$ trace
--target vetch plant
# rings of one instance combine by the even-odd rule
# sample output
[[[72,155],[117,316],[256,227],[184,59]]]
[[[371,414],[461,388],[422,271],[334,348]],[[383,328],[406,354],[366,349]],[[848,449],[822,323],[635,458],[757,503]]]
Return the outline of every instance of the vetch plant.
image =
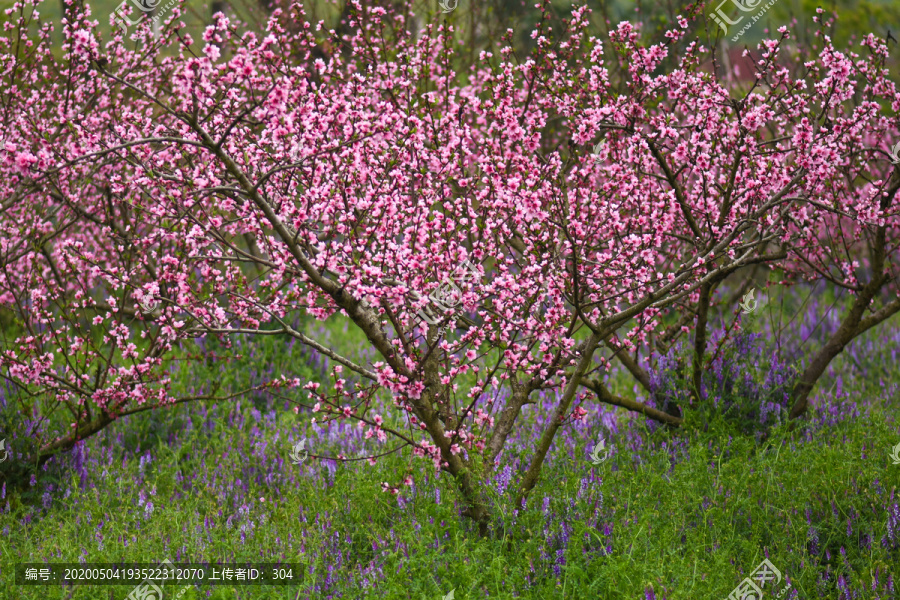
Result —
[[[772,427],[785,421],[790,405],[790,391],[797,377],[797,369],[788,361],[775,356],[768,357],[760,334],[741,330],[727,338],[724,331],[716,331],[713,338],[716,345],[716,354],[705,363],[699,391],[701,402],[693,406],[707,422],[718,416],[741,434],[751,435],[759,439],[767,436]],[[657,407],[668,411],[673,406],[689,404],[691,393],[687,388],[691,385],[690,369],[685,368],[688,356],[685,349],[673,350],[667,356],[661,357],[651,378],[651,393]]]

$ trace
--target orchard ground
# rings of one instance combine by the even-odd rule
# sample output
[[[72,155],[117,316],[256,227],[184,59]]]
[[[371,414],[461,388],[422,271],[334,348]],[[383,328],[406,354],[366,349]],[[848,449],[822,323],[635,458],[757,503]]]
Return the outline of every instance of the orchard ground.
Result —
[[[192,586],[181,599],[443,599],[452,589],[456,600],[521,598],[724,599],[766,558],[784,577],[771,596],[790,583],[784,598],[899,598],[896,566],[900,563],[900,465],[892,464],[888,453],[900,440],[897,416],[900,403],[900,328],[892,322],[859,338],[832,365],[827,379],[819,383],[811,413],[791,433],[783,421],[762,436],[749,433],[726,415],[685,410],[686,427],[671,430],[620,409],[585,402],[585,419],[568,425],[553,446],[550,460],[524,510],[514,511],[507,491],[526,468],[531,436],[537,436],[557,397],[546,396],[528,410],[529,423],[503,454],[491,486],[495,511],[490,538],[483,540],[460,513],[454,484],[444,476],[436,476],[431,461],[412,458],[407,449],[367,462],[339,463],[316,457],[383,452],[396,446],[366,439],[345,421],[320,428],[305,408],[296,413],[289,399],[265,395],[207,406],[200,401],[124,418],[48,465],[23,495],[1,491],[0,540],[2,547],[2,598],[95,600],[124,599],[134,586],[12,586],[14,564],[29,562],[279,562],[303,564],[303,584],[289,587]],[[237,339],[230,350],[211,339],[181,345],[183,362],[172,373],[174,394],[203,393],[214,382],[236,389],[282,373],[328,383],[328,360],[285,339]],[[743,339],[742,354],[728,357],[731,373],[764,374],[778,371],[766,325],[762,320],[746,325],[760,337]],[[305,323],[309,331],[324,328],[338,348],[363,347],[338,320]],[[834,325],[814,305],[801,327],[809,343]],[[601,436],[613,453],[603,464],[593,466],[588,455]],[[304,437],[311,457],[300,466],[289,461],[291,446]],[[609,384],[623,394],[632,392],[627,376],[615,371]],[[676,383],[680,374],[664,364],[657,376]],[[12,390],[2,388],[4,411],[13,406]],[[165,598],[184,587],[169,585]],[[385,481],[399,493],[382,491]]]

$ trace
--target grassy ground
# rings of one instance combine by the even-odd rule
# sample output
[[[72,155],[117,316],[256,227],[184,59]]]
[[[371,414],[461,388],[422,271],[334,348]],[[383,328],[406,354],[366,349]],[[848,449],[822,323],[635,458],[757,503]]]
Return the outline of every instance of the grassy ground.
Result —
[[[456,600],[483,598],[724,598],[766,558],[782,573],[783,598],[898,598],[897,585],[890,577],[900,558],[900,466],[890,463],[889,449],[899,442],[897,354],[900,333],[889,331],[857,343],[819,393],[811,419],[792,433],[777,426],[764,442],[738,432],[733,423],[714,414],[687,411],[688,426],[672,432],[626,414],[588,405],[588,419],[567,428],[555,444],[541,479],[523,512],[512,510],[510,496],[534,435],[557,399],[549,395],[527,413],[528,426],[511,440],[493,479],[494,528],[507,534],[483,541],[460,516],[452,483],[404,450],[378,460],[375,466],[311,458],[299,467],[288,460],[289,447],[306,436],[311,454],[358,456],[361,451],[386,449],[348,426],[319,428],[305,411],[295,414],[287,400],[262,395],[216,406],[185,405],[118,422],[48,467],[25,495],[6,494],[0,501],[1,599],[124,599],[133,586],[13,587],[13,564],[27,562],[273,562],[302,564],[303,582],[287,587],[197,585],[180,598],[287,599],[308,598],[441,599],[453,589]],[[183,363],[174,373],[176,392],[192,393],[220,381],[226,389],[283,373],[326,381],[327,361],[285,341],[268,338],[226,349],[209,340],[201,350],[235,358]],[[599,435],[609,440],[613,456],[596,467],[587,458]],[[328,327],[337,344],[355,342],[338,323]],[[401,488],[398,496],[382,492],[382,481]],[[184,586],[169,585],[166,599]],[[414,485],[401,484],[408,473]]]

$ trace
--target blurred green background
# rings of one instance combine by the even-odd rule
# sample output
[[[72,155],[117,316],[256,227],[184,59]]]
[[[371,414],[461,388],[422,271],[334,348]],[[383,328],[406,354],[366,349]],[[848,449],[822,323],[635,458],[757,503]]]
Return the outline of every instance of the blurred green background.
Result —
[[[896,0],[837,0],[821,3],[811,0],[778,0],[752,28],[735,44],[730,41],[740,26],[732,26],[726,37],[708,17],[720,5],[732,19],[750,13],[742,13],[728,0],[715,0],[701,9],[708,18],[695,20],[690,27],[706,43],[720,42],[724,46],[753,47],[762,39],[771,35],[782,25],[792,26],[799,43],[814,44],[815,27],[811,20],[817,8],[822,7],[827,18],[834,10],[839,14],[839,20],[826,30],[840,48],[872,32],[881,37],[900,38],[900,3]],[[410,29],[414,32],[428,23],[437,24],[446,21],[456,27],[461,51],[473,61],[480,51],[497,42],[508,28],[515,29],[514,44],[517,51],[527,52],[533,44],[530,33],[539,22],[541,14],[536,0],[458,0],[457,8],[448,14],[442,14],[438,0],[411,0]],[[691,2],[660,0],[653,2],[618,0],[586,0],[592,11],[593,33],[602,39],[622,20],[642,24],[645,41],[655,43],[664,40],[663,34],[678,15],[688,15]],[[177,0],[184,12],[185,31],[197,41],[215,11],[222,10],[230,17],[261,31],[273,6],[287,7],[289,0]],[[66,6],[81,2],[90,6],[92,17],[98,21],[104,42],[110,38],[109,17],[122,0],[45,0],[40,11],[42,18],[55,24],[55,42],[61,41],[61,22]],[[302,3],[311,22],[324,21],[325,29],[337,28],[341,16],[347,14],[345,7],[347,0],[310,0]],[[550,26],[557,32],[563,28],[562,21],[578,3],[561,0],[551,0]],[[404,2],[392,0],[360,0],[363,6],[374,3],[402,6]],[[13,6],[12,0],[0,0],[0,7],[7,9]],[[892,62],[896,60],[896,42],[891,42]],[[171,12],[171,8],[163,11],[163,19]],[[159,6],[165,6],[169,0],[161,0]],[[323,30],[317,36],[328,37]],[[132,18],[139,12],[135,8]]]

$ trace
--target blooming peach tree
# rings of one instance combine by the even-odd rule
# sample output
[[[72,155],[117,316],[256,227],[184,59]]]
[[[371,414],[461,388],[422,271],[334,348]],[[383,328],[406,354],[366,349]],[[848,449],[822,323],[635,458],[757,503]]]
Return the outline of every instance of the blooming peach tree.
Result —
[[[736,152],[730,153],[729,185],[718,184],[725,195],[752,194],[770,178],[771,168],[780,163],[803,169],[803,178],[785,195],[786,227],[782,239],[772,239],[761,252],[774,252],[779,258],[752,267],[751,274],[760,268],[777,267],[781,286],[804,280],[826,284],[849,294],[850,304],[839,310],[841,325],[821,346],[808,348],[790,399],[790,419],[804,415],[812,389],[833,359],[858,336],[899,312],[897,255],[900,238],[897,195],[900,184],[899,161],[891,154],[900,140],[900,95],[888,72],[889,51],[884,41],[870,35],[861,39],[858,50],[838,51],[824,32],[834,26],[833,18],[824,22],[817,16],[818,31],[814,37],[823,41],[824,49],[791,46],[787,31],[782,28],[780,40],[765,42],[754,56],[759,62],[755,85],[731,101],[741,122],[734,138]],[[705,397],[700,375],[709,367],[708,328],[710,317],[717,309],[734,310],[734,326],[739,323],[737,306],[754,281],[746,276],[726,294],[720,286],[730,274],[724,271],[708,280],[682,304],[680,317],[646,344],[633,348],[635,357],[620,356],[623,363],[645,390],[652,393],[651,378],[644,367],[654,357],[668,352],[686,324],[692,325],[692,397],[700,402]],[[614,396],[595,382],[591,384],[600,397],[624,407],[647,412],[639,403]],[[682,421],[679,416],[647,413],[659,420],[676,425]],[[727,85],[739,89],[738,82],[725,75]],[[783,171],[782,181],[800,171]],[[700,223],[708,218],[699,213],[694,219]],[[704,157],[693,155],[690,162]]]
[[[714,50],[683,35],[699,10],[681,19],[664,44],[643,48],[633,25],[622,23],[605,42],[588,35],[587,7],[576,8],[557,40],[542,24],[534,32],[537,50],[520,60],[504,42],[480,55],[465,84],[451,66],[451,26],[428,24],[417,41],[404,32],[402,17],[379,7],[354,6],[349,58],[315,59],[319,28],[306,22],[302,34],[287,34],[278,10],[260,34],[220,16],[198,42],[180,33],[175,9],[157,42],[144,24],[126,41],[119,32],[106,43],[87,6],[66,22],[62,58],[51,52],[48,24],[29,34],[35,2],[28,0],[11,8],[0,55],[4,79],[0,177],[0,309],[14,315],[18,333],[0,348],[1,373],[22,391],[21,411],[41,421],[64,411],[71,430],[38,441],[34,462],[39,464],[123,416],[188,400],[172,395],[164,365],[175,344],[186,338],[246,334],[291,336],[333,360],[334,389],[283,376],[263,385],[273,388],[299,388],[318,419],[354,419],[377,441],[399,440],[454,478],[469,515],[485,533],[490,516],[482,486],[524,410],[540,390],[558,390],[561,398],[518,485],[517,502],[528,497],[559,427],[586,414],[580,405],[592,399],[617,404],[676,425],[680,420],[651,407],[611,395],[598,378],[614,356],[645,376],[626,354],[656,339],[671,339],[697,326],[714,285],[750,266],[780,264],[810,244],[836,211],[837,164],[858,161],[848,138],[882,147],[897,124],[882,115],[876,99],[897,101],[894,87],[877,67],[884,46],[869,38],[870,57],[853,61],[834,50],[809,63],[810,81],[790,77],[776,59],[789,35],[765,43],[759,68],[768,87],[735,97],[724,82],[699,67]],[[372,361],[356,361],[291,324],[297,314],[349,320],[376,353]],[[848,201],[873,224],[897,218],[871,183]],[[370,415],[369,406],[379,396],[392,402],[396,415]],[[612,81],[605,63],[627,64],[625,80]],[[486,392],[502,385],[513,393],[502,405]],[[666,74],[657,67],[674,52],[680,68]],[[863,98],[858,109],[842,114],[851,98]]]

